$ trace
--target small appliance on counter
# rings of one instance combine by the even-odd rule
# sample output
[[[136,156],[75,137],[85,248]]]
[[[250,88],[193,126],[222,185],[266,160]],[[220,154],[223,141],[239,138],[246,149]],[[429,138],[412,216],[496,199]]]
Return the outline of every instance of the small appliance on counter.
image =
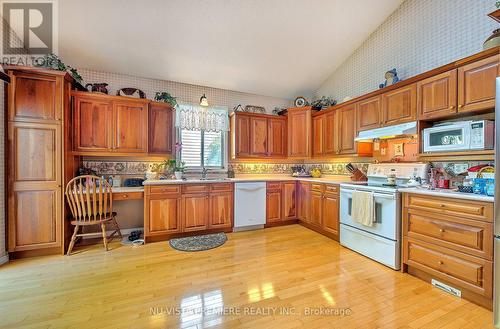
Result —
[[[143,185],[144,179],[142,178],[128,178],[124,180],[123,185],[125,187],[142,187]]]
[[[423,152],[448,152],[474,150],[486,150],[494,148],[495,129],[495,125],[494,121],[484,120],[478,121],[468,121],[452,122],[440,124],[433,127],[424,129],[422,133],[423,143]]]

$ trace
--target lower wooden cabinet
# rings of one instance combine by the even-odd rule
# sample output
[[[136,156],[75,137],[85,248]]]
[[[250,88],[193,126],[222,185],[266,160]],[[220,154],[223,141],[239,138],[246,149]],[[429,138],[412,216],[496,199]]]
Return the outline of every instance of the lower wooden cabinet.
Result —
[[[489,308],[492,308],[493,254],[493,203],[439,197],[417,194],[405,193],[403,199],[403,270],[429,281],[435,279],[462,291],[462,297]]]
[[[266,223],[273,223],[297,219],[296,198],[296,181],[288,182],[271,182],[267,183],[266,208]]]
[[[299,181],[297,185],[298,195],[297,199],[298,201],[297,211],[298,219],[302,222],[309,222],[310,212],[310,182]]]
[[[233,183],[215,183],[213,184],[197,184],[153,186],[146,186],[144,196],[145,196],[144,207],[144,223],[146,240],[154,238],[168,237],[173,234],[179,234],[185,232],[191,232],[209,230],[226,230],[231,229],[233,222]]]
[[[339,197],[337,194],[333,194],[325,193],[323,200],[322,219],[322,225],[323,229],[337,236],[339,235]]]
[[[317,192],[319,191],[312,190],[310,194],[310,210],[309,223],[313,225],[320,226],[321,226],[322,222],[323,205],[323,196],[322,192]]]
[[[218,192],[210,195],[210,207],[209,228],[232,228],[233,208],[233,192]]]

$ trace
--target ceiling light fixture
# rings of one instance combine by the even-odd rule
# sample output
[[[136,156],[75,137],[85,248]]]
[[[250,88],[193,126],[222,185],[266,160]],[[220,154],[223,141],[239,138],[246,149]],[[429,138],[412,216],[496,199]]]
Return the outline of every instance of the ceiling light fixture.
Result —
[[[207,107],[209,106],[207,98],[204,93],[202,97],[201,95],[200,101],[200,105],[203,106]]]

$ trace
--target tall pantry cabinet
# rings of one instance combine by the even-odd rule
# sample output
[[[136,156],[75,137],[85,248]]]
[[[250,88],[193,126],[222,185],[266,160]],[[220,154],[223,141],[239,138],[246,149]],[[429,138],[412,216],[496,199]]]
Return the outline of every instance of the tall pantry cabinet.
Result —
[[[6,70],[11,79],[7,95],[7,164],[7,184],[8,250],[13,258],[25,256],[64,252],[65,211],[63,189],[67,181],[74,173],[77,162],[70,154],[71,144],[69,121],[70,109],[70,95],[73,79],[65,72],[28,67],[8,66]]]

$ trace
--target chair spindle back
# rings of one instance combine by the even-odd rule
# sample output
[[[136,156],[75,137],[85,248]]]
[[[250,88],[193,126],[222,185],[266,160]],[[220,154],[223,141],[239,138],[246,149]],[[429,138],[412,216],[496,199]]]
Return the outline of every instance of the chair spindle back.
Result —
[[[74,178],[67,183],[65,194],[71,211],[73,216],[76,221],[87,222],[101,220],[106,217],[106,214],[112,213],[112,189],[110,185],[106,180],[96,176],[88,175],[82,175]]]

